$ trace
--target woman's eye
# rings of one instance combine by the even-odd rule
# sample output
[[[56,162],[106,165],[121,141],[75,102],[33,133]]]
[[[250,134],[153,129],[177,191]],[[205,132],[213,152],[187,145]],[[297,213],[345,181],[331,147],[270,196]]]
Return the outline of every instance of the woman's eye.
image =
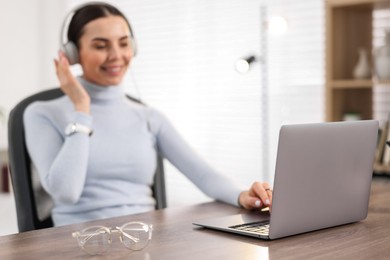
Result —
[[[98,50],[105,49],[106,47],[106,45],[95,45],[94,48]]]
[[[129,43],[128,42],[127,42],[120,43],[120,46],[123,47],[128,47],[129,45]]]

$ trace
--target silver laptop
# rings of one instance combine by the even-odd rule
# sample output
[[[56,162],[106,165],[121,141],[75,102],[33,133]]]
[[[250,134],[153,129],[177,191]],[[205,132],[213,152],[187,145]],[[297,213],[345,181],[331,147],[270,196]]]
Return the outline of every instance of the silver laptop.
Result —
[[[266,239],[275,239],[359,221],[367,217],[375,151],[379,124],[377,120],[365,120],[363,121],[319,123],[282,126],[280,130],[274,181],[272,213],[258,211],[249,211],[245,214],[198,220],[193,223],[194,225]]]

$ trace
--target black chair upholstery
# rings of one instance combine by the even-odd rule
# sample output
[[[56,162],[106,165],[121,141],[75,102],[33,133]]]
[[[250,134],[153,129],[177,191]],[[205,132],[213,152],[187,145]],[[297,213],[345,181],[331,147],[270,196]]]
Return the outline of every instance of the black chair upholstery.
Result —
[[[37,188],[34,184],[37,178],[33,178],[33,169],[30,157],[27,151],[25,140],[25,135],[23,121],[23,115],[26,108],[30,103],[40,100],[49,100],[64,96],[63,92],[58,88],[43,91],[28,97],[17,104],[10,113],[8,125],[9,152],[9,167],[14,193],[17,216],[18,228],[20,232],[45,228],[52,227],[53,225],[50,212],[44,216],[38,212],[38,206],[43,201],[51,201],[50,196],[44,192],[41,186]],[[156,209],[166,208],[167,204],[166,199],[165,182],[163,164],[163,158],[159,155],[157,161],[157,167],[152,188],[154,196],[156,200]],[[129,99],[142,104],[139,100],[128,96]]]

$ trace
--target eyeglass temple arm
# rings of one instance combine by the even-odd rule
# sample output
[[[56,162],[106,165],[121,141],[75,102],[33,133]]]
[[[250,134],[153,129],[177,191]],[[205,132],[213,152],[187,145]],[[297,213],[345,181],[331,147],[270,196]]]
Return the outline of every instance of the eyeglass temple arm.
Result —
[[[139,241],[139,239],[130,235],[125,232],[122,231],[120,227],[116,227],[116,230],[111,230],[114,232],[119,232],[125,236],[130,239],[134,242],[138,243]]]

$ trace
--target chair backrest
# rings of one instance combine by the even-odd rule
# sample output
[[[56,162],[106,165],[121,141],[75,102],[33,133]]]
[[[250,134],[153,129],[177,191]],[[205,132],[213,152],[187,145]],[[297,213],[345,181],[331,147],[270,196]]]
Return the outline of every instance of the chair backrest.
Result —
[[[9,146],[8,150],[9,156],[9,167],[14,193],[17,216],[18,228],[20,232],[45,228],[52,227],[53,223],[51,217],[51,197],[44,191],[39,183],[39,178],[34,177],[34,173],[30,157],[27,151],[25,140],[25,134],[23,120],[23,115],[26,107],[34,101],[55,99],[64,95],[60,88],[56,88],[43,91],[28,97],[17,104],[9,114],[8,131]],[[152,187],[153,195],[156,200],[156,209],[166,208],[167,204],[166,199],[165,182],[163,164],[163,159],[158,153],[156,173],[154,179],[154,183]],[[128,96],[129,99],[142,104],[140,101],[132,97]],[[46,209],[42,214],[40,207],[42,203],[46,204],[41,208]]]

